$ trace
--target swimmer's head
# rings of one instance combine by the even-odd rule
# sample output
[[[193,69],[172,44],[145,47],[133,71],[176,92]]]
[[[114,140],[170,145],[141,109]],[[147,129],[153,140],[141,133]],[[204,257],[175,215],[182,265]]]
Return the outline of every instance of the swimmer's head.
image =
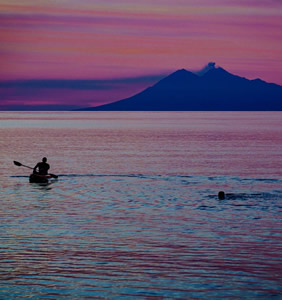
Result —
[[[224,191],[220,191],[218,194],[218,199],[220,200],[224,200],[225,199],[225,195]]]

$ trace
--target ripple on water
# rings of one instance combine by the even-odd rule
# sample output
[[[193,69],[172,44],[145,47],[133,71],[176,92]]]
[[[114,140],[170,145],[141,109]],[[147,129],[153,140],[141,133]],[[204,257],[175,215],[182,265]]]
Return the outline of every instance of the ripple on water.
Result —
[[[279,180],[231,177],[218,177],[134,174],[106,175],[85,174],[77,175],[60,175],[59,181],[43,186],[26,183],[28,177],[13,177],[10,184],[2,190],[3,198],[1,202],[0,297],[4,299],[34,297],[39,299],[90,298],[110,298],[131,299],[137,297],[152,298],[199,298],[258,297],[279,297],[281,290],[281,193]],[[217,193],[223,187],[227,194],[226,200],[218,200]]]

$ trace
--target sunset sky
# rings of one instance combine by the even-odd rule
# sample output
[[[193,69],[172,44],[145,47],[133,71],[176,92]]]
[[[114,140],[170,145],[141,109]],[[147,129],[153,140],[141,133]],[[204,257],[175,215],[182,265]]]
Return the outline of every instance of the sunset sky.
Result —
[[[92,0],[0,0],[0,110],[17,109],[65,109],[96,105],[130,96],[155,83],[160,79],[177,69],[198,70],[205,66],[208,62],[213,61],[231,73],[252,79],[259,78],[282,85],[282,0],[276,0],[114,0],[102,1]]]

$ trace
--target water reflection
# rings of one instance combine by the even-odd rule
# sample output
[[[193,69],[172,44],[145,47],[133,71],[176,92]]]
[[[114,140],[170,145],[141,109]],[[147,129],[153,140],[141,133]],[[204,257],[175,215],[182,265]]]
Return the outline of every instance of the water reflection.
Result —
[[[279,218],[278,205],[282,195],[273,191],[278,181],[267,180],[263,183],[268,187],[269,193],[246,192],[242,186],[237,193],[231,193],[229,199],[218,201],[214,186],[221,186],[222,178],[197,176],[157,176],[142,174],[101,175],[89,174],[61,176],[59,180],[49,185],[33,184],[27,183],[28,177],[13,178],[22,182],[13,186],[12,198],[2,201],[2,216],[5,211],[5,221],[2,226],[1,267],[1,281],[6,283],[1,290],[1,297],[16,296],[26,297],[30,296],[63,298],[68,297],[104,297],[130,299],[137,297],[161,297],[176,298],[199,297],[223,298],[247,296],[254,297],[253,291],[263,297],[273,295],[278,297],[281,277],[281,270],[279,266],[281,233],[277,222]],[[239,178],[230,177],[229,182],[229,189],[235,189],[231,182],[238,182]],[[257,180],[247,180],[255,189]]]
[[[0,219],[0,299],[6,299],[176,299],[230,299],[281,298],[281,183],[281,113],[228,113],[224,119],[221,113],[107,113],[19,114],[15,117],[8,113],[2,121],[0,130],[2,163],[0,182]],[[59,180],[46,186],[29,183],[26,169],[11,169],[13,159],[32,163],[45,155],[49,157],[53,172],[59,175]],[[229,197],[224,200],[218,200],[218,193],[222,189]],[[17,174],[21,177],[10,177]],[[38,144],[39,136],[42,143]]]

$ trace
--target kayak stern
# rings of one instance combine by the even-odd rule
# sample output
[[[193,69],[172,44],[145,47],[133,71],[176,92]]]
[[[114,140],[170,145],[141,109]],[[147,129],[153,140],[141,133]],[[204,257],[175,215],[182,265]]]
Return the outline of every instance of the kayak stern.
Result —
[[[49,175],[43,175],[35,174],[31,174],[29,177],[29,182],[32,183],[48,183],[50,178],[52,177]]]

